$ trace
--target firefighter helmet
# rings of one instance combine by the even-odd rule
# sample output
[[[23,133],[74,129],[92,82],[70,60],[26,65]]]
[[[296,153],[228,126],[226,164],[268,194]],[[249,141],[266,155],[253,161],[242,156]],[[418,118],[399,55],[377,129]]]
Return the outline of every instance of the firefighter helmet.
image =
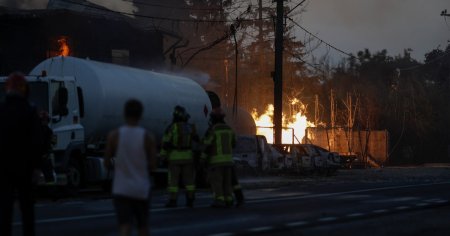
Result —
[[[174,121],[188,121],[190,117],[190,116],[186,111],[184,107],[178,105],[176,106],[175,106],[173,114]]]
[[[210,116],[210,122],[214,124],[220,122],[224,122],[225,114],[221,108],[219,107],[220,108],[215,108],[211,111]]]

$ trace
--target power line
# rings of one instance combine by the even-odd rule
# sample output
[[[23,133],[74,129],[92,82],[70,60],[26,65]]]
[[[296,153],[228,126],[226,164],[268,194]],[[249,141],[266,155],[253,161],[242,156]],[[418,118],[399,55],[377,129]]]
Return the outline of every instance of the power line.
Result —
[[[204,23],[232,23],[236,21],[234,20],[220,20],[198,19],[185,19],[173,18],[154,16],[140,14],[132,13],[117,11],[105,8],[81,3],[72,1],[70,0],[60,0],[62,1],[76,5],[78,5],[98,10],[103,11],[135,17],[146,18],[156,20],[163,20],[168,21],[183,22]],[[242,22],[254,22],[260,20],[258,19],[236,19]],[[266,19],[271,19],[269,18],[263,18]]]
[[[436,62],[444,58],[448,55],[450,54],[450,50],[446,52],[430,61],[423,64],[420,64],[418,65],[405,68],[399,69],[401,71],[405,71],[417,69],[422,67]]]
[[[302,1],[293,8],[286,13],[287,16],[289,14],[296,9],[298,7],[303,4],[306,0],[304,0]]]
[[[357,58],[351,54],[344,51],[338,48],[323,40],[306,29],[295,21],[290,17],[287,17],[287,19],[288,19],[293,22],[293,23],[304,31],[308,33],[310,35],[317,39],[322,43],[335,50],[341,53],[350,57],[351,58]]]
[[[296,55],[290,51],[285,50],[285,52],[289,53],[290,55],[304,63],[309,66],[317,70],[322,72],[323,73],[325,72],[320,68],[315,65],[304,60],[298,55]]]
[[[164,4],[162,4],[150,3],[142,1],[130,0],[124,0],[122,1],[129,2],[139,5],[146,6],[158,7],[163,8],[176,9],[194,11],[220,11],[223,9],[219,8],[199,8],[184,6],[162,5]],[[230,7],[228,8],[225,9],[235,9]]]

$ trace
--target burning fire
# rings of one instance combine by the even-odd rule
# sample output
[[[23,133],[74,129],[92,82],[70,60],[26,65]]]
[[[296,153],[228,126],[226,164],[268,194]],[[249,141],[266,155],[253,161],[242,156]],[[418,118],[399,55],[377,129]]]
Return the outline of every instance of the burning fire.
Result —
[[[63,37],[57,40],[57,41],[59,45],[59,55],[57,56],[69,56],[70,54],[70,49],[68,45],[67,40],[65,37]]]
[[[300,100],[296,99],[291,100],[292,114],[295,114],[288,118],[284,113],[282,120],[283,125],[282,138],[282,143],[288,144],[289,143],[300,143],[305,135],[305,129],[308,127],[314,127],[315,125],[307,120],[306,116],[304,114],[305,110],[306,110],[304,106],[299,105]],[[263,114],[258,116],[258,115],[255,109],[252,113],[252,116],[255,121],[257,128],[257,135],[264,135],[269,143],[273,143],[274,133],[273,129],[274,123],[273,125],[274,106],[270,103],[267,108]]]

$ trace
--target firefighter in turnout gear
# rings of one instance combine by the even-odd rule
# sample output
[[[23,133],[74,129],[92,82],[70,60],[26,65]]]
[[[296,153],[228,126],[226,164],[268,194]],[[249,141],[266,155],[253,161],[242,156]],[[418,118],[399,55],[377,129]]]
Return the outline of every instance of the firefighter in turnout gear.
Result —
[[[208,176],[214,196],[214,200],[211,206],[214,207],[231,207],[233,203],[232,188],[232,170],[233,166],[232,151],[236,141],[234,131],[225,123],[224,119],[225,115],[220,108],[215,108],[210,115],[210,127],[203,141],[204,151],[201,157],[203,162],[206,162],[208,169]]]
[[[187,123],[190,117],[183,106],[176,106],[173,113],[173,123],[167,128],[162,141],[162,149],[160,155],[163,157],[167,158],[169,171],[168,176],[168,184],[169,200],[166,205],[166,207],[177,207],[177,197],[178,195],[180,178],[186,189],[186,206],[193,207],[193,204],[195,196],[195,178],[193,156],[193,143],[199,141],[199,139],[194,125]]]

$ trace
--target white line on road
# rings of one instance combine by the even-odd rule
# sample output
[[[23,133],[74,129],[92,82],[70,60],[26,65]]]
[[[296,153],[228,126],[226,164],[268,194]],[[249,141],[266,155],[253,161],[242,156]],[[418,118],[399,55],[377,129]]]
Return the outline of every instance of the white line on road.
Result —
[[[428,206],[431,204],[427,203],[419,203],[415,205],[421,207]]]
[[[412,208],[409,206],[399,206],[394,209],[400,210],[404,210]]]
[[[324,222],[329,222],[337,220],[339,218],[333,217],[324,217],[326,218],[321,218],[317,221]]]
[[[231,233],[226,233],[228,232],[224,233],[221,233],[208,235],[211,236],[232,236],[235,234]]]
[[[351,217],[352,218],[357,217],[361,217],[366,215],[362,213],[351,213],[353,214],[348,214],[347,217]]]
[[[250,203],[262,203],[278,201],[294,200],[311,198],[328,197],[341,195],[348,194],[359,193],[376,191],[387,190],[393,190],[398,189],[415,187],[432,186],[437,185],[450,184],[450,182],[442,182],[438,183],[429,183],[425,184],[409,185],[403,185],[397,186],[385,187],[366,189],[348,191],[331,193],[317,194],[305,195],[294,197],[274,198],[257,200],[247,201]]]
[[[377,214],[389,212],[389,210],[385,209],[380,209],[376,210],[372,211],[372,212]]]
[[[250,200],[246,203],[261,203],[282,201],[303,199],[325,197],[336,196],[340,195],[367,192],[385,190],[392,190],[406,188],[417,187],[430,186],[437,185],[450,184],[450,182],[442,182],[438,183],[432,183],[412,185],[406,185],[386,187],[366,189],[357,190],[331,193],[317,194],[304,195],[295,197],[289,197],[273,198],[257,200]],[[115,216],[115,212],[110,212],[112,213],[97,214],[68,217],[52,218],[46,219],[36,220],[36,223],[49,223],[69,221],[83,220],[97,218],[106,217],[110,217]],[[185,207],[181,207],[177,208],[163,208],[151,209],[151,212],[161,212],[179,210],[185,209]],[[200,205],[196,205],[195,208],[202,208],[209,207],[209,204],[204,204]],[[20,225],[20,222],[14,222],[14,225]],[[353,218],[357,216],[352,216],[346,215]]]
[[[89,219],[98,218],[115,216],[115,213],[106,213],[104,214],[98,214],[79,216],[69,217],[51,218],[47,219],[37,220],[36,221],[37,224],[42,223],[52,223],[68,221],[84,220]],[[14,224],[12,225],[16,226],[21,225],[21,222],[14,222]]]
[[[308,224],[308,222],[304,221],[298,221],[296,222],[286,223],[285,225],[288,227],[297,227],[302,226]]]
[[[263,227],[258,227],[249,229],[248,231],[253,232],[261,232],[270,230],[274,229],[274,228],[270,226],[267,226]]]

